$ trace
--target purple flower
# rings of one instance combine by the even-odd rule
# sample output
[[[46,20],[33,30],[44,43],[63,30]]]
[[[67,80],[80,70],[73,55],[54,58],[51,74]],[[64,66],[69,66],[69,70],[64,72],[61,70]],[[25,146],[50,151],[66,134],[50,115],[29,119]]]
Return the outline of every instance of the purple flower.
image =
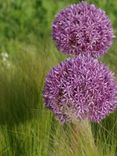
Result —
[[[77,54],[89,55],[93,57],[98,57],[103,54],[106,53],[109,48],[112,44],[112,40],[114,36],[113,33],[112,25],[110,20],[103,10],[96,8],[95,5],[91,5],[85,2],[81,2],[80,4],[75,4],[68,7],[61,11],[56,17],[54,22],[53,23],[53,28],[52,35],[53,33],[53,38],[55,41],[57,48],[61,51],[68,54],[72,54],[79,55]]]
[[[69,59],[63,62],[59,65],[52,69],[49,73],[46,80],[43,96],[44,96],[45,104],[55,115],[62,123],[76,119],[88,119],[95,122],[99,122],[115,109],[117,106],[116,102],[117,96],[117,86],[115,82],[114,74],[109,70],[107,66],[101,63],[97,60],[92,58],[83,56],[79,56],[79,58],[75,58]]]

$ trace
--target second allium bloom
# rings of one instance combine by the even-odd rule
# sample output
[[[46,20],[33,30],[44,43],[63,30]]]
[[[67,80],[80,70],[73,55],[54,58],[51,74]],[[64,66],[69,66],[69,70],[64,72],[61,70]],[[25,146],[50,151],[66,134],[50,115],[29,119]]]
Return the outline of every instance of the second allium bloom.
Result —
[[[46,106],[53,112],[60,121],[64,123],[65,122],[76,119],[88,119],[95,122],[99,122],[115,109],[117,105],[116,103],[117,95],[117,87],[113,73],[108,69],[108,67],[101,63],[97,60],[92,58],[83,56],[84,57],[74,58],[70,59],[63,62],[59,65],[52,69],[49,73],[46,80],[44,91],[44,97]]]
[[[80,4],[75,4],[68,7],[61,11],[56,17],[54,22],[53,23],[53,31],[52,29],[53,38],[59,50],[65,53],[70,54],[79,55],[77,54],[89,55],[94,57],[98,57],[103,54],[107,52],[107,50],[111,47],[112,43],[112,38],[114,37],[113,32],[112,25],[110,20],[103,10],[97,8],[93,5],[91,5],[85,2],[81,2]]]

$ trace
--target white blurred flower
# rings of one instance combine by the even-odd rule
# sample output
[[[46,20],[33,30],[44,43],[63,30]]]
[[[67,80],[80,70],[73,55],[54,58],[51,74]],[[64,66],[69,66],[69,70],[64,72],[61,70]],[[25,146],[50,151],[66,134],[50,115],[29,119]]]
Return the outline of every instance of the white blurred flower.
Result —
[[[0,55],[1,60],[5,67],[6,66],[8,68],[10,68],[11,64],[11,62],[9,60],[9,54],[6,52],[2,52]]]
[[[7,52],[2,52],[1,55],[3,61],[7,61],[7,60],[9,56]]]

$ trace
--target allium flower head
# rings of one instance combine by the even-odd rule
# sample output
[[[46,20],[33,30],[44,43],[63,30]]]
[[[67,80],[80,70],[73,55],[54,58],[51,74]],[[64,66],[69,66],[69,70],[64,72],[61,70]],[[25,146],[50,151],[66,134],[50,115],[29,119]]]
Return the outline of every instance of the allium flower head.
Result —
[[[99,122],[115,109],[117,106],[116,102],[117,96],[117,87],[113,73],[109,70],[107,66],[101,63],[97,60],[92,58],[83,56],[83,57],[79,56],[79,58],[75,58],[69,59],[63,62],[57,66],[52,69],[49,73],[46,80],[43,96],[44,96],[45,104],[55,115],[62,123],[67,122],[76,119],[88,119],[95,122]]]
[[[55,41],[57,48],[61,51],[68,54],[72,54],[79,55],[77,54],[89,55],[94,57],[98,57],[103,54],[106,53],[109,48],[112,44],[112,40],[114,36],[113,33],[112,25],[110,20],[103,10],[96,8],[95,5],[92,5],[85,2],[80,2],[82,3],[72,5],[59,12],[55,19],[53,23],[53,31],[52,29],[53,38]]]

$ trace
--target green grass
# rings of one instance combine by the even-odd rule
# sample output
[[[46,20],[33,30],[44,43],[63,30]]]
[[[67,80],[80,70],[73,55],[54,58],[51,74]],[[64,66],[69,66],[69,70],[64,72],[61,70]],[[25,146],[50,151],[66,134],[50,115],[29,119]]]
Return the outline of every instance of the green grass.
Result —
[[[42,94],[44,82],[48,71],[67,57],[57,51],[52,41],[51,40],[39,41],[41,42],[34,41],[34,43],[27,44],[27,43],[15,40],[12,40],[7,43],[6,49],[9,54],[9,56],[6,62],[1,58],[0,65],[1,65],[0,72],[0,137],[0,155],[5,156],[70,156],[93,156],[95,148],[90,147],[90,142],[95,140],[97,155],[102,156],[115,156],[117,144],[117,134],[116,136],[117,123],[116,119],[117,117],[116,113],[111,115],[100,124],[93,124],[92,127],[94,137],[89,137],[86,142],[85,136],[77,131],[75,131],[72,125],[61,125],[55,118],[51,112],[44,107],[43,102]],[[114,50],[116,46],[116,40],[113,47],[113,48],[108,55],[103,58],[104,62],[108,64],[112,70],[116,72],[116,50]],[[9,66],[7,65],[9,62]]]
[[[58,10],[68,4],[71,4],[71,1],[54,1],[48,2],[45,0],[43,2],[43,7],[36,11],[34,3],[37,2],[39,7],[39,1],[36,1],[32,2],[28,0],[25,2],[21,0],[15,1],[11,1],[5,0],[4,3],[0,2],[1,12],[0,20],[1,24],[0,31],[0,53],[6,52],[8,54],[8,58],[4,59],[2,55],[0,54],[0,156],[117,156],[117,111],[112,114],[99,124],[87,123],[83,129],[79,130],[79,122],[75,128],[72,124],[62,125],[58,122],[50,111],[45,108],[42,96],[43,87],[46,76],[49,70],[60,62],[68,57],[70,57],[58,52],[53,43],[50,37],[50,25],[54,15]],[[113,22],[115,32],[117,31],[116,20],[117,5],[115,1],[108,1],[104,0],[100,1],[96,0],[92,0],[89,2],[93,2],[102,8],[104,8],[110,16]],[[112,71],[117,75],[117,59],[116,55],[117,43],[117,39],[115,39],[113,45],[108,54],[100,59],[109,66]],[[38,22],[38,13],[40,13],[39,19],[43,17],[44,22],[40,19]],[[46,9],[46,13],[44,14],[44,9]],[[42,22],[40,27],[40,20]],[[37,14],[33,13],[37,11]]]

